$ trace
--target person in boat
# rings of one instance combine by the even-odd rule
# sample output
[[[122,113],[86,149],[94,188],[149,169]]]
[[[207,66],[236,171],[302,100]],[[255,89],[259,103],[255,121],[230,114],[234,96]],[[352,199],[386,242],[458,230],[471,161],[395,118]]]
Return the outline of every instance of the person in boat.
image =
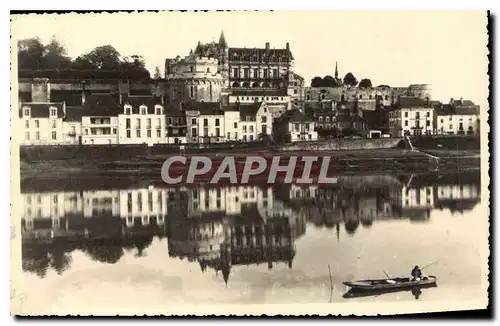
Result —
[[[422,272],[418,265],[416,265],[411,272],[412,280],[413,281],[420,281],[422,277]]]

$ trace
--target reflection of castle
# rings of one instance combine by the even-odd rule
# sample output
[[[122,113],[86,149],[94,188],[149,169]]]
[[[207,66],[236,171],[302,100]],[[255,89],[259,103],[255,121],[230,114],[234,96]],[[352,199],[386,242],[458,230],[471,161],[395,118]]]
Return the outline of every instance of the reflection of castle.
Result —
[[[198,262],[203,272],[208,268],[222,272],[226,282],[233,265],[267,264],[271,269],[275,263],[285,263],[291,267],[295,254],[295,241],[306,233],[306,220],[318,227],[335,228],[338,238],[342,223],[346,233],[353,235],[360,226],[369,227],[376,221],[407,218],[413,221],[428,221],[432,209],[447,209],[461,212],[472,209],[480,200],[479,177],[477,173],[463,173],[459,175],[414,176],[399,178],[388,176],[339,176],[337,185],[330,186],[264,185],[232,185],[218,188],[210,186],[169,188],[152,186],[121,189],[108,189],[73,191],[33,192],[23,193],[22,239],[23,243],[23,269],[43,275],[48,267],[61,273],[71,262],[70,252],[77,249],[86,252],[93,260],[109,263],[117,262],[123,255],[125,250],[134,250],[139,257],[151,243],[153,238],[168,236],[169,256]]]
[[[267,263],[270,269],[277,262],[285,262],[291,267],[295,253],[294,240],[305,232],[305,221],[274,199],[272,189],[268,187],[261,187],[244,185],[221,188],[208,188],[186,189],[188,195],[185,199],[185,203],[177,202],[178,206],[187,208],[184,215],[180,214],[169,214],[169,255],[173,257],[186,258],[190,261],[197,260],[203,272],[209,267],[217,272],[221,271],[227,283],[232,265]]]

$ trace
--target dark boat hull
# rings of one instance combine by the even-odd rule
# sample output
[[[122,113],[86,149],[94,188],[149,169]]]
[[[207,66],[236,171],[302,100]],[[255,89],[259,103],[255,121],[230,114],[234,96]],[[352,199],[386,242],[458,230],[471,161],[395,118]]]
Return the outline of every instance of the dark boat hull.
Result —
[[[368,290],[375,291],[382,290],[401,289],[405,289],[425,286],[430,285],[435,285],[437,280],[436,276],[428,276],[418,281],[413,281],[408,278],[377,279],[375,280],[364,280],[348,282],[343,282],[343,284],[350,287],[355,290]]]
[[[352,298],[358,298],[363,297],[376,296],[393,293],[402,292],[410,292],[414,293],[414,292],[418,293],[418,291],[422,289],[433,288],[437,287],[437,284],[433,283],[435,284],[431,284],[416,286],[409,288],[397,288],[378,290],[361,290],[352,288],[343,295],[343,298],[347,299]]]

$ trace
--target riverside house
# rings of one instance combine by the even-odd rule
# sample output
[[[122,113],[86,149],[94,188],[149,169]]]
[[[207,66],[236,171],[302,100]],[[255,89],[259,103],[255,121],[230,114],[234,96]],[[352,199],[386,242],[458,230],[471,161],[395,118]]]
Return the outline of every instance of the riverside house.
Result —
[[[391,112],[389,114],[389,129],[393,137],[400,137],[408,135],[414,136],[421,135],[432,135],[434,132],[434,109],[429,102],[417,97],[407,96],[401,96],[399,100],[396,104],[396,108]]]
[[[82,118],[82,142],[84,145],[103,144],[118,144],[118,116],[122,111],[122,109],[111,94],[91,94],[86,100],[84,106],[84,114]]]
[[[164,108],[159,98],[151,96],[130,96],[124,99],[123,111],[118,116],[119,134],[119,144],[147,144],[151,146],[156,143],[165,143],[165,119]]]
[[[285,112],[281,118],[279,118],[275,125],[275,139],[281,141],[289,142],[310,141],[314,141],[318,140],[318,134],[315,128],[315,124],[314,120],[308,117],[303,113],[295,109]]]
[[[37,103],[30,102],[26,103],[22,103],[19,112],[19,118],[21,119],[24,130],[24,137],[20,145],[57,145],[64,142],[63,135],[63,119],[65,115],[65,103]]]

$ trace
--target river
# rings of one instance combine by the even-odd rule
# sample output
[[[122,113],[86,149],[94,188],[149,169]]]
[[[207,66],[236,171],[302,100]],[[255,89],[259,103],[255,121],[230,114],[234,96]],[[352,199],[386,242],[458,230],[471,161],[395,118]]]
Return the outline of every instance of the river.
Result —
[[[454,300],[458,298],[484,298],[487,287],[484,278],[488,231],[487,200],[482,201],[479,170],[464,173],[440,175],[434,174],[402,175],[339,176],[337,184],[326,187],[286,185],[238,185],[218,187],[199,186],[170,188],[165,184],[144,180],[102,179],[91,184],[59,180],[49,184],[32,180],[21,185],[22,272],[17,276],[19,287],[15,292],[21,296],[24,309],[41,313],[74,311],[74,307],[86,307],[84,312],[121,311],[143,312],[150,308],[160,310],[175,304],[233,304],[374,302]],[[385,278],[384,272],[396,276],[408,276],[414,264],[423,266],[436,261],[423,272],[438,277],[438,287],[422,289],[419,293],[405,291],[380,295],[345,299],[346,288],[342,281],[372,278]]]

